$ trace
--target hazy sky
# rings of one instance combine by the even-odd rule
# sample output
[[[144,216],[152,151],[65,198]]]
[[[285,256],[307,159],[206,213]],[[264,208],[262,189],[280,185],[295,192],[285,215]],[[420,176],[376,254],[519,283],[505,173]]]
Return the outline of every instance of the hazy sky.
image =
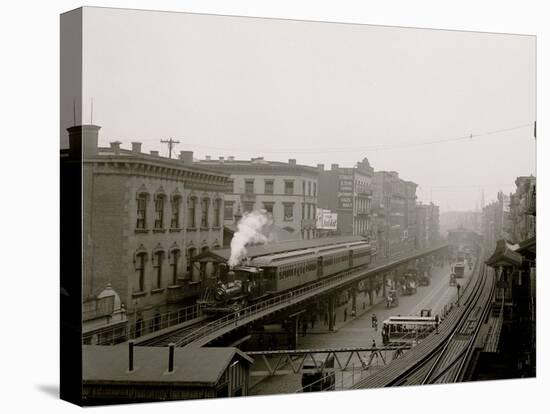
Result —
[[[298,163],[351,166],[366,156],[375,170],[396,170],[402,178],[419,183],[418,199],[428,203],[430,198],[444,210],[473,210],[484,188],[486,202],[494,199],[497,191],[513,192],[515,176],[535,174],[535,143],[532,124],[535,119],[535,37],[325,23],[89,8],[84,12],[83,120],[89,123],[93,97],[93,122],[101,126],[100,146],[119,139],[127,149],[132,141],[142,141],[144,151],[155,149],[166,155],[168,149],[158,141],[172,137],[181,141],[175,150],[192,149],[198,158],[234,155],[245,160],[259,155],[274,161],[296,158]],[[72,123],[72,107],[63,109],[65,124]],[[472,134],[472,139],[457,139]]]

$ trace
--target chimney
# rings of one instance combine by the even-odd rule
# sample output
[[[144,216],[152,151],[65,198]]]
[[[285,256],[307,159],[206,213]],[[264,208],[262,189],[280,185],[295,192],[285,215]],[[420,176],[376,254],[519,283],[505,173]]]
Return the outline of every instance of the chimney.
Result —
[[[168,368],[168,372],[171,373],[174,371],[174,361],[175,347],[175,343],[169,343],[169,355]]]
[[[206,155],[205,158],[205,160],[209,160],[207,161],[211,160],[211,156],[210,155]]]
[[[183,162],[184,165],[191,165],[193,162],[193,151],[180,151],[179,159]]]
[[[119,141],[113,141],[115,142],[111,142],[110,145],[111,150],[113,151],[115,155],[119,155],[120,153],[120,146],[121,142]]]
[[[134,342],[135,341],[131,340],[128,342],[129,348],[129,355],[128,353],[129,358],[128,363],[129,363],[128,367],[128,371],[132,372],[134,369]]]
[[[229,156],[227,157],[228,161],[234,161],[234,156]]]
[[[142,153],[141,152],[141,147],[142,143],[140,142],[132,142],[132,152],[136,154]]]
[[[339,168],[339,164],[331,164],[331,169],[332,171],[340,169]]]
[[[157,150],[151,150],[150,153],[150,155],[157,157],[159,156],[159,151]]]
[[[71,157],[82,158],[94,157],[98,152],[98,132],[101,127],[94,125],[81,125],[67,128],[69,135],[69,153]]]
[[[323,170],[324,172],[324,164],[317,164],[317,166],[318,170],[322,172]]]
[[[289,159],[288,161],[289,165],[294,166],[296,165],[296,159]]]

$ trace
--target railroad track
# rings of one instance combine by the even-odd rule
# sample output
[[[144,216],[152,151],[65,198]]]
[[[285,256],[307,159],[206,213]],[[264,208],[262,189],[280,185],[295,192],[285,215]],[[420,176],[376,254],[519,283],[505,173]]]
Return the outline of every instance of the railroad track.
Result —
[[[378,373],[355,384],[352,388],[370,388],[441,383],[458,382],[463,380],[480,329],[490,310],[491,300],[495,288],[494,273],[486,267],[481,260],[476,265],[477,277],[473,286],[469,285],[468,293],[464,292],[461,306],[454,309],[446,320],[447,326],[441,328],[438,334],[434,333],[399,360],[394,361],[387,367]]]
[[[153,338],[143,340],[139,342],[138,346],[167,346],[171,343],[175,343],[191,334],[192,333],[197,330],[208,324],[211,321],[206,318],[195,323],[176,330],[159,335]]]

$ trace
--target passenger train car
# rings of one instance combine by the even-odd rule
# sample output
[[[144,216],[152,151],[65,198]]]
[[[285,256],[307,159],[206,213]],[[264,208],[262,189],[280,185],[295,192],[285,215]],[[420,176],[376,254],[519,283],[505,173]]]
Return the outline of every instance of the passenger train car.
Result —
[[[233,311],[244,305],[248,305],[273,295],[313,283],[319,280],[353,268],[367,267],[371,261],[372,248],[367,241],[355,241],[327,245],[258,256],[244,261],[240,266],[230,269],[226,266],[219,266],[219,280],[215,295],[216,303],[209,307],[209,311]]]

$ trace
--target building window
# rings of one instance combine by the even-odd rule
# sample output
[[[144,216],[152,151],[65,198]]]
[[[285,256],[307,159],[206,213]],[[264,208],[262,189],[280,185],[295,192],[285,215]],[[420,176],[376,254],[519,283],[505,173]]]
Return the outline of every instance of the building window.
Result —
[[[171,211],[172,215],[171,220],[171,228],[180,228],[180,213],[181,197],[179,196],[174,196],[171,201]]]
[[[308,182],[308,196],[311,196],[311,182]]]
[[[284,203],[284,221],[292,221],[294,220],[293,211],[293,204],[291,203]]]
[[[305,216],[305,203],[302,203],[302,210],[301,208],[302,214],[302,219],[303,219],[307,218]],[[286,217],[286,213],[285,211],[285,215]]]
[[[244,202],[243,205],[244,211],[242,212],[247,213],[252,212],[254,209],[254,202]]]
[[[317,183],[314,182],[313,185],[313,196],[316,197],[317,189]]]
[[[233,220],[233,202],[227,201],[225,201],[224,204],[224,220]]]
[[[137,217],[136,228],[139,229],[145,229],[146,227],[147,205],[147,194],[143,193],[138,196],[137,201]]]
[[[161,229],[163,228],[164,210],[164,202],[165,196],[163,195],[158,195],[155,199],[155,219],[154,228],[157,229]]]
[[[209,223],[208,222],[209,206],[209,202],[210,200],[206,198],[202,200],[201,205],[201,227],[204,228],[208,228]]]
[[[172,283],[173,285],[177,285],[178,270],[178,266],[181,253],[179,249],[174,249],[171,254],[172,258],[171,262],[172,270]]]
[[[294,181],[285,181],[285,195],[293,195],[294,193]]]
[[[154,261],[153,266],[155,270],[156,276],[156,287],[157,289],[162,287],[162,273],[164,257],[164,252],[162,251],[158,251],[154,253]]]
[[[307,218],[310,219],[311,219],[311,204],[307,204]]]
[[[138,291],[142,293],[145,289],[145,272],[146,254],[147,253],[143,252],[136,255],[136,270],[138,274]]]
[[[273,209],[274,203],[263,203],[263,207],[266,211],[269,214],[273,215]]]
[[[245,193],[249,194],[253,194],[254,192],[254,180],[252,179],[246,179],[245,182]]]
[[[302,193],[305,197],[306,193],[306,183],[304,180],[302,183]]]
[[[264,193],[267,194],[273,194],[274,192],[274,181],[272,180],[265,180],[265,188]]]
[[[197,199],[195,197],[191,197],[188,201],[188,227],[193,228],[197,227],[196,226],[196,203]]]
[[[214,227],[220,227],[221,215],[221,205],[222,201],[221,199],[217,199],[215,200],[214,209]]]

